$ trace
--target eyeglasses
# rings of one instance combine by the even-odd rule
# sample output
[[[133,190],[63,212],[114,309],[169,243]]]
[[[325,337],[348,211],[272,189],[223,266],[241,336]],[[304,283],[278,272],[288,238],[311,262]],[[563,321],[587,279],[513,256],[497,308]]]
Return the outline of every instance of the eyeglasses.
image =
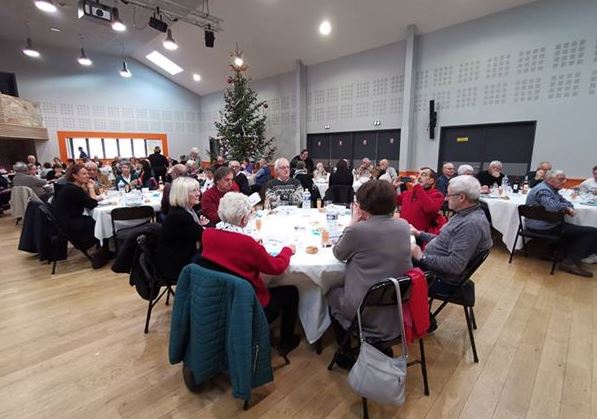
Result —
[[[462,195],[460,194],[462,193],[456,193],[454,194],[446,194],[445,197],[447,199],[451,197],[458,196]]]

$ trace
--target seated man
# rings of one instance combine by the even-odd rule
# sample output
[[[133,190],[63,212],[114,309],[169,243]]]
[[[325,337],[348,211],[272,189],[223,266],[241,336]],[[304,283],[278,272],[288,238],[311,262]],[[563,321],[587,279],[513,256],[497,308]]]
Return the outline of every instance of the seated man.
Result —
[[[15,175],[12,181],[12,187],[22,186],[31,188],[36,195],[43,201],[47,201],[51,195],[51,192],[44,189],[48,182],[44,178],[43,180],[34,175],[29,174],[29,170],[28,165],[22,162],[17,162],[13,167]],[[36,167],[33,163],[29,163],[32,168]]]
[[[482,186],[481,193],[488,193],[490,188],[495,185],[500,186],[505,175],[502,171],[502,162],[495,160],[489,164],[487,171],[482,171],[477,174],[477,178]]]
[[[528,180],[529,184],[529,188],[532,188],[543,181],[545,173],[552,170],[552,164],[547,161],[543,161],[538,164],[536,171],[529,171],[526,176]]]
[[[559,266],[561,270],[574,274],[586,277],[592,277],[593,273],[585,269],[580,264],[581,260],[597,252],[597,228],[566,223],[559,224],[546,221],[528,219],[525,223],[525,228],[549,234],[560,235],[561,239],[560,245],[565,253],[565,257]],[[566,174],[562,171],[552,170],[545,173],[545,180],[530,191],[526,200],[526,205],[539,206],[550,212],[562,212],[573,217],[576,213],[573,204],[560,195],[558,191],[563,187],[566,181]]]
[[[274,169],[277,177],[267,182],[264,187],[265,191],[265,199],[268,200],[272,208],[281,205],[299,205],[302,201],[303,188],[300,181],[294,178],[290,177],[290,165],[287,159],[283,158],[278,158],[274,164]]]
[[[202,214],[209,220],[212,225],[219,223],[220,219],[218,213],[219,204],[222,197],[229,191],[239,192],[239,188],[233,180],[234,178],[234,172],[231,168],[224,166],[217,169],[214,174],[214,185],[203,193],[201,200],[201,208]]]
[[[379,161],[379,168],[383,171],[382,175],[386,174],[387,175],[389,176],[389,180],[391,183],[395,180],[397,179],[398,175],[395,168],[394,168],[389,165],[389,161],[387,159],[383,159]]]
[[[597,165],[592,168],[593,177],[589,178],[584,181],[579,185],[582,190],[593,191],[597,190]]]
[[[233,160],[229,162],[229,167],[233,170],[235,174],[234,181],[239,188],[240,192],[246,195],[250,195],[250,189],[248,180],[245,174],[241,170],[241,165],[237,160]]]
[[[354,170],[354,174],[355,178],[366,177],[368,178],[371,177],[371,172],[372,168],[370,159],[366,157],[362,159],[361,164],[359,167]]]
[[[438,216],[444,200],[444,195],[435,188],[436,174],[432,169],[425,167],[420,170],[418,179],[412,189],[397,195],[396,202],[400,207],[400,217],[404,219],[418,230],[428,232],[436,220]]]
[[[481,187],[477,179],[469,175],[463,175],[450,179],[447,197],[449,208],[456,213],[440,231],[439,236],[423,232],[411,226],[411,232],[427,244],[424,253],[418,245],[411,245],[412,258],[424,269],[432,270],[438,277],[438,281],[435,281],[429,291],[430,295],[434,292],[450,292],[462,279],[462,273],[472,259],[492,246],[492,242],[489,223],[478,202]]]
[[[450,162],[445,162],[442,167],[442,174],[437,180],[436,188],[443,194],[446,195],[447,193],[447,189],[450,178],[451,180],[455,175],[455,168],[454,164]]]

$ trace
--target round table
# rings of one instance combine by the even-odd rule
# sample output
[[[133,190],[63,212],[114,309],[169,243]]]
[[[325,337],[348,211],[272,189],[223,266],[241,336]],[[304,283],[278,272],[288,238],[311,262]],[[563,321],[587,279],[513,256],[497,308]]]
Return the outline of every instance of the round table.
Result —
[[[322,247],[320,228],[327,227],[326,214],[316,209],[277,209],[269,213],[259,212],[256,218],[261,219],[262,226],[259,232],[255,230],[255,218],[248,227],[254,237],[262,239],[264,246],[270,254],[277,254],[284,245],[292,244],[296,245],[296,253],[292,256],[288,270],[282,276],[272,277],[266,277],[269,286],[295,285],[299,293],[299,303],[298,314],[308,341],[312,344],[319,339],[331,324],[325,295],[329,289],[342,284],[345,268],[345,264],[334,257],[331,247]],[[338,219],[338,232],[342,232],[350,220],[350,214],[345,212]],[[306,253],[306,246],[315,246],[319,251],[315,254]]]
[[[519,223],[517,206],[525,204],[527,195],[523,194],[510,194],[508,199],[503,199],[486,195],[480,197],[487,204],[491,217],[493,227],[502,234],[502,241],[510,252],[512,250]],[[579,197],[572,199],[567,191],[563,191],[562,195],[566,197],[574,206],[576,213],[575,217],[566,216],[566,222],[574,224],[593,227],[597,226],[597,205],[588,205]],[[522,249],[522,240],[519,240],[515,249]]]
[[[112,237],[114,234],[111,221],[111,212],[113,209],[126,206],[121,198],[112,198],[100,201],[98,206],[92,210],[88,210],[88,214],[96,221],[94,235],[103,245],[103,240]],[[151,191],[143,194],[143,205],[147,205],[152,206],[155,212],[159,212],[161,207],[162,191]],[[134,225],[138,223],[134,220],[129,221],[119,221],[119,225]]]

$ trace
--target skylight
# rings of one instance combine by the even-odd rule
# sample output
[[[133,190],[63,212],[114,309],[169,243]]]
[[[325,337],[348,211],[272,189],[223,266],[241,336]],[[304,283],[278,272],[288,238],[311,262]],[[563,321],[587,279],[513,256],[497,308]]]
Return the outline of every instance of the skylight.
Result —
[[[183,71],[183,69],[175,63],[157,51],[153,51],[145,57],[150,61],[170,74],[175,75]]]

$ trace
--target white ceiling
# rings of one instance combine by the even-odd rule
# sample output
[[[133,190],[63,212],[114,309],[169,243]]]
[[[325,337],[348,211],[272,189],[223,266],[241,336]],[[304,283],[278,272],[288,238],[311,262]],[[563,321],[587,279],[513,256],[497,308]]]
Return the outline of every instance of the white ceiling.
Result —
[[[203,33],[201,29],[183,22],[176,23],[171,27],[180,49],[169,52],[162,47],[163,34],[145,26],[151,12],[143,10],[136,11],[136,29],[132,29],[133,19],[132,8],[114,0],[103,0],[104,4],[116,3],[121,11],[121,16],[130,28],[125,35],[116,34],[110,27],[76,18],[76,0],[60,0],[64,5],[56,15],[49,15],[37,10],[31,0],[0,0],[0,38],[16,39],[23,43],[26,36],[25,21],[31,21],[31,33],[35,43],[79,48],[79,33],[85,34],[85,46],[88,51],[98,50],[115,54],[121,54],[121,42],[126,41],[128,54],[179,84],[201,95],[224,89],[228,72],[229,54],[238,42],[249,68],[249,74],[255,80],[287,72],[295,68],[297,58],[309,65],[322,62],[402,40],[409,24],[416,24],[420,33],[426,33],[527,3],[534,0],[211,0],[210,13],[223,19],[222,32],[216,33],[215,49],[204,47]],[[185,70],[181,74],[170,76],[146,60],[145,55],[155,49],[169,57]],[[317,26],[325,17],[332,22],[332,34],[327,37],[320,37]],[[203,0],[174,0],[190,8],[198,7]],[[191,79],[194,72],[199,73],[203,79],[198,83]],[[62,32],[57,33],[49,31],[50,26],[60,27]],[[166,0],[145,0],[151,2]]]

